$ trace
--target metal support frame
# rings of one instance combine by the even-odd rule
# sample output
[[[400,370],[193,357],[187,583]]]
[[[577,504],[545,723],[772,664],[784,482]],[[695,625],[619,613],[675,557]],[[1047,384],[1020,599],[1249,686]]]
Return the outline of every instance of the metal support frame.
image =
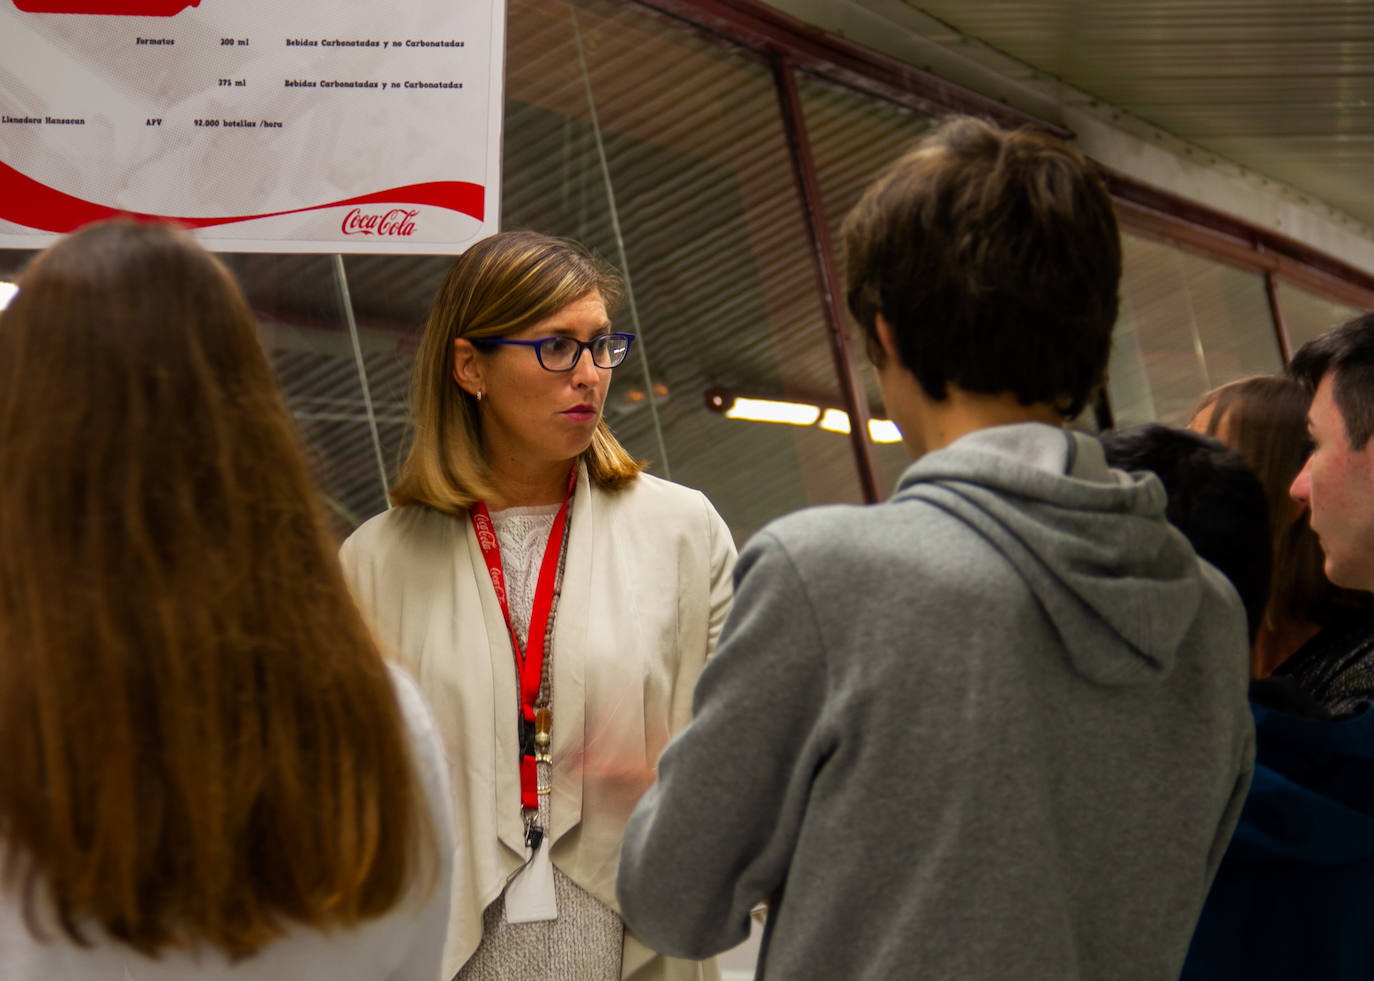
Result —
[[[873,455],[867,439],[867,407],[844,328],[846,314],[839,301],[835,254],[828,232],[794,74],[802,67],[870,95],[934,116],[956,113],[979,115],[1009,126],[1029,123],[1071,140],[1070,132],[808,24],[759,0],[618,0],[695,32],[757,53],[772,63],[798,185],[811,237],[812,252],[843,395],[852,420],[851,434],[865,500],[877,500]],[[1263,275],[1269,307],[1284,364],[1294,353],[1277,293],[1280,279],[1362,309],[1374,308],[1374,275],[1287,237],[1103,167],[1122,228]],[[1097,423],[1110,425],[1113,413],[1104,390],[1094,406]]]
[[[1278,293],[1277,278],[1272,269],[1264,272],[1264,279],[1266,294],[1272,321],[1279,348],[1282,361],[1285,366],[1290,364],[1294,353],[1290,336],[1287,329]]]
[[[619,0],[705,35],[753,50],[770,58],[785,58],[798,68],[820,72],[836,81],[928,115],[969,114],[992,119],[1005,126],[1031,124],[1065,138],[1071,135],[1068,131],[906,63],[820,29],[760,0]]]
[[[388,501],[389,485],[376,416],[359,337],[358,329],[342,255],[332,254],[332,265],[338,298],[348,329],[373,446],[383,500]]]
[[[825,32],[759,0],[618,0],[626,4],[710,36],[823,75],[862,92],[935,116],[957,113],[979,115],[1009,126],[1029,123],[1068,139],[1073,133],[841,37]],[[1358,308],[1374,308],[1374,275],[1273,231],[1236,218],[1122,174],[1105,173],[1123,228],[1195,249],[1209,257],[1259,271],[1272,271],[1284,280]]]
[[[840,297],[841,285],[804,118],[793,65],[787,57],[774,60],[774,75],[784,127],[794,167],[794,174],[812,247],[810,252],[822,298],[828,336],[836,367],[842,400],[851,422],[849,434],[864,500],[871,503],[880,499],[877,489],[876,469],[869,432],[870,415],[863,384],[850,350],[847,313]]]
[[[639,363],[644,380],[651,420],[660,454],[659,469],[665,479],[671,479],[671,464],[656,399],[648,354],[649,341],[645,334],[639,316],[626,246],[622,232],[615,192],[599,119],[575,3],[569,0],[568,7],[586,100],[606,196],[609,216],[620,259],[620,269],[625,288],[625,297],[636,337]]]

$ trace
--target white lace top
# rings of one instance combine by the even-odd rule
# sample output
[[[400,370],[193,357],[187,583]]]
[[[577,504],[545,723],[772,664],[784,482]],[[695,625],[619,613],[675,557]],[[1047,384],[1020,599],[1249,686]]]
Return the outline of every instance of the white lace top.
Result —
[[[544,551],[560,505],[514,507],[491,512],[492,524],[498,540],[511,620],[522,649],[527,648],[527,633],[532,612],[534,595]]]
[[[460,970],[454,981],[616,981],[620,978],[624,928],[619,916],[555,866],[552,871],[552,901],[557,911],[554,919],[512,923],[507,919],[505,893],[486,908],[483,917],[483,936],[478,948]],[[560,505],[509,508],[489,513],[500,548],[510,617],[522,650],[528,650],[528,630],[542,558]],[[539,797],[539,825],[550,828],[550,796],[542,792]],[[550,786],[551,764],[539,762],[538,779],[541,788]]]

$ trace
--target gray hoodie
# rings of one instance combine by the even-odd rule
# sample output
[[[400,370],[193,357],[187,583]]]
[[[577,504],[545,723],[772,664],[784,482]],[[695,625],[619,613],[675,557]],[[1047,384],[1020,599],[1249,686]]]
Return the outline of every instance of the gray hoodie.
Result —
[[[1097,440],[1038,423],[978,431],[910,466],[885,505],[814,508],[770,523],[741,552],[734,609],[695,693],[693,720],[659,759],[659,778],[630,821],[622,853],[618,894],[626,921],[649,944],[676,956],[710,956],[745,939],[752,906],[770,902],[759,976],[768,979],[1015,978],[1174,979],[1248,785],[1253,752],[1245,616],[1234,590],[1163,520],[1165,493],[1155,477],[1108,470]]]

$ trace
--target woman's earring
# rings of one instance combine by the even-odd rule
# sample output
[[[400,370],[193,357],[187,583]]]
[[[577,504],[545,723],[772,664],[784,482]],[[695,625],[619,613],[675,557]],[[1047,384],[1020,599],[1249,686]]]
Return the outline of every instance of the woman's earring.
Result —
[[[483,399],[484,391],[480,387],[475,394],[475,400],[479,402]]]

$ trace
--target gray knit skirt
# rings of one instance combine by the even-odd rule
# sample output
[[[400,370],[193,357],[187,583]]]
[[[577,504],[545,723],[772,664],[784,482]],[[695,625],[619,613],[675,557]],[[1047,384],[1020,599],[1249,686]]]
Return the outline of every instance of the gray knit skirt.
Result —
[[[476,951],[455,976],[454,981],[620,981],[624,925],[618,915],[554,866],[553,875],[557,917],[551,920],[510,924],[506,919],[504,893],[484,910],[482,939]],[[550,806],[551,766],[545,761],[537,765],[539,789],[539,826],[550,827]]]
[[[555,867],[553,873],[558,915],[554,920],[514,924],[505,920],[504,896],[498,898],[484,910],[482,939],[478,948],[458,973],[454,981],[618,981],[621,974],[623,924],[619,916]]]

